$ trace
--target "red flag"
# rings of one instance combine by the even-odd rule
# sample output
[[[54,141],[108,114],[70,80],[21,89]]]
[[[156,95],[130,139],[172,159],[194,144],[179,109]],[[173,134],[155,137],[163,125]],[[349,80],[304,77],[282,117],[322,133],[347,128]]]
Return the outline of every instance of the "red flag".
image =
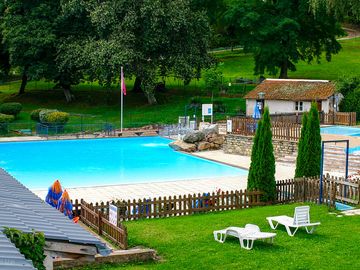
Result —
[[[124,78],[123,69],[122,67],[121,70],[121,91],[122,91],[125,96],[126,94],[126,87]]]

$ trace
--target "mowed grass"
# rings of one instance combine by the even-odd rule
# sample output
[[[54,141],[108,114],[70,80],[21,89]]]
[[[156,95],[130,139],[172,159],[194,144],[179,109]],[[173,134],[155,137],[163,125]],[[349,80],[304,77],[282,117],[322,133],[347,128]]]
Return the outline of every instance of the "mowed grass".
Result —
[[[289,78],[296,79],[317,79],[336,80],[341,77],[344,76],[360,75],[360,38],[344,40],[340,41],[343,49],[337,54],[333,56],[331,62],[327,62],[324,54],[319,64],[315,61],[310,64],[302,61],[296,64],[297,70],[294,72],[288,71]],[[251,79],[258,78],[254,74],[254,68],[255,66],[252,54],[244,54],[242,50],[234,50],[233,52],[229,51],[219,52],[212,54],[221,62],[220,67],[225,76],[232,79],[242,77]],[[266,74],[264,76],[268,78],[277,78],[278,74],[273,76]]]
[[[321,221],[321,225],[317,229],[313,235],[306,234],[305,230],[298,231],[294,237],[288,236],[283,226],[274,232],[278,233],[273,246],[256,240],[253,250],[249,251],[240,248],[239,241],[235,238],[229,237],[223,245],[213,240],[213,231],[225,228],[229,226],[243,226],[248,223],[257,224],[264,231],[272,231],[265,218],[269,216],[280,215],[293,215],[294,207],[299,204],[289,204],[254,208],[243,210],[237,210],[189,216],[127,222],[129,241],[130,246],[141,246],[155,249],[162,258],[159,262],[133,264],[123,265],[113,265],[93,266],[80,269],[101,269],[105,270],[126,269],[360,269],[360,250],[358,244],[360,240],[360,216],[350,216],[338,217],[334,214],[329,214],[328,207],[311,204],[311,221]]]

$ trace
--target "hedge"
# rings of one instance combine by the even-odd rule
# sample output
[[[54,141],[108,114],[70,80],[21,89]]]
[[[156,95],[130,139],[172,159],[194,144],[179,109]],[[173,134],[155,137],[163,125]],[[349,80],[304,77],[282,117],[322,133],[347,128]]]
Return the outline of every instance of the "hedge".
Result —
[[[11,103],[4,103],[0,105],[0,113],[10,115],[17,116],[20,112],[22,109],[22,104],[20,103],[13,102]]]
[[[8,123],[13,121],[15,117],[13,115],[9,115],[0,113],[0,123]]]

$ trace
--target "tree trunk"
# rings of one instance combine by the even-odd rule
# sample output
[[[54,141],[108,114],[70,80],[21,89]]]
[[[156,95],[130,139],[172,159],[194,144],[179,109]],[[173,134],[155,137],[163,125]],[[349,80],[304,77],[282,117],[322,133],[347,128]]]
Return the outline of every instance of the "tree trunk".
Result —
[[[150,105],[154,105],[157,104],[157,101],[153,91],[145,93],[148,100],[148,102]]]
[[[141,85],[142,83],[142,79],[140,77],[136,77],[135,80],[134,85],[132,91],[136,93],[141,93],[142,91]]]
[[[18,94],[20,95],[25,93],[25,88],[27,84],[28,78],[26,72],[28,71],[24,70],[22,77],[22,80],[20,88]]]
[[[282,79],[287,79],[288,77],[288,61],[286,60],[282,63],[281,68],[280,74],[279,78]]]
[[[63,86],[63,91],[67,102],[70,102],[74,100],[75,98],[75,97],[72,93],[69,86]]]

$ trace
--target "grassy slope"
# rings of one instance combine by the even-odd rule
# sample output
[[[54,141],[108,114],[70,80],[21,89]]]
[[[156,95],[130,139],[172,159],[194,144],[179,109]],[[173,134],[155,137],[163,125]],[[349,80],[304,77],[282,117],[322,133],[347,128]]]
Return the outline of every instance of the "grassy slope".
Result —
[[[30,111],[40,107],[55,108],[75,114],[88,114],[82,122],[89,123],[104,121],[119,123],[119,92],[117,86],[105,91],[95,83],[85,83],[74,87],[76,97],[76,101],[69,104],[65,102],[62,92],[50,90],[54,84],[46,82],[29,82],[26,94],[20,97],[16,95],[20,82],[13,82],[10,84],[0,85],[0,101],[19,101],[25,106],[17,122],[28,122]],[[160,105],[154,106],[148,106],[145,97],[141,94],[129,93],[125,100],[125,108],[124,121],[125,126],[139,126],[152,123],[171,123],[176,122],[177,117],[184,114],[184,107],[189,101],[192,96],[202,96],[205,103],[210,101],[210,93],[204,93],[204,84],[202,80],[192,82],[190,86],[184,87],[179,80],[167,79],[167,86],[170,90],[159,97]],[[343,49],[339,54],[333,57],[333,61],[329,63],[323,60],[321,64],[313,64],[299,63],[297,72],[288,74],[292,78],[327,79],[336,79],[341,75],[360,74],[360,39],[342,41]],[[224,72],[225,83],[238,77],[242,77],[254,79],[253,70],[254,63],[251,55],[246,55],[239,51],[226,51],[213,54],[221,61],[220,68]],[[241,97],[245,92],[242,86],[233,85],[229,88],[230,96],[221,98],[223,102],[227,104],[228,111],[232,113],[239,110],[245,111],[245,102]],[[70,123],[80,123],[80,117],[73,116]],[[131,89],[131,81],[128,81],[128,89]]]
[[[321,60],[320,64],[315,63],[309,64],[304,62],[300,62],[296,65],[298,70],[294,72],[289,72],[289,78],[321,79],[336,80],[342,76],[360,75],[360,38],[355,39],[341,41],[342,49],[339,54],[334,55],[331,62],[326,61],[325,57]],[[251,54],[244,54],[240,49],[231,53],[229,51],[214,53],[214,54],[223,64],[220,66],[225,76],[232,79],[240,77],[248,78],[252,79],[256,77],[253,74],[254,64],[253,59]],[[267,77],[278,77],[276,76],[264,75]]]
[[[289,237],[283,227],[276,231],[277,235],[273,246],[256,240],[252,251],[247,251],[239,247],[239,242],[234,238],[230,238],[223,244],[214,241],[212,231],[232,226],[243,226],[247,223],[253,223],[259,225],[262,231],[271,231],[266,221],[267,216],[286,214],[292,216],[295,205],[278,205],[257,208],[181,217],[151,220],[145,220],[127,223],[130,245],[135,246],[140,245],[156,249],[159,255],[163,258],[163,262],[120,266],[110,265],[97,268],[93,267],[84,269],[211,269],[337,269],[360,269],[360,251],[357,244],[360,240],[360,216],[340,217],[330,215],[326,206],[311,205],[311,217],[313,221],[321,221],[321,225],[313,235],[308,235],[302,230],[297,233],[295,237]]]

